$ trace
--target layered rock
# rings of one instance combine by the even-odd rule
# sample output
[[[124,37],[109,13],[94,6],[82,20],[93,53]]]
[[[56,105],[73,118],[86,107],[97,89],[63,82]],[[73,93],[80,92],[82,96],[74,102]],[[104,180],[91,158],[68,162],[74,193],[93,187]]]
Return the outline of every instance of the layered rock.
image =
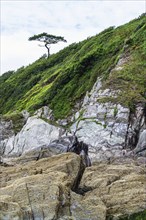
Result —
[[[6,167],[1,169],[1,179],[0,200],[1,208],[0,219],[51,219],[58,219],[62,212],[66,215],[70,215],[69,205],[70,195],[69,191],[76,183],[81,167],[81,161],[80,157],[75,154],[71,154],[67,154],[61,155],[47,159],[43,159],[37,162],[31,162],[25,165],[16,165],[13,167]]]
[[[86,169],[81,182],[80,187],[83,188],[87,188],[92,189],[85,196],[85,198],[89,196],[89,197],[100,198],[104,203],[107,209],[107,214],[106,212],[107,219],[120,219],[120,218],[132,215],[133,213],[137,213],[141,212],[146,209],[146,200],[145,202],[146,195],[146,191],[145,186],[146,182],[145,175],[145,169],[141,167],[134,164],[134,160],[130,165],[128,161],[124,164],[124,159],[121,163],[115,163],[107,165],[103,164],[95,165],[91,167]]]
[[[17,158],[13,166],[1,166],[0,181],[0,206],[1,210],[0,215],[0,219],[4,220],[9,219],[26,219],[39,220],[43,219],[66,220],[72,219],[73,220],[96,220],[119,219],[124,218],[126,219],[130,218],[134,220],[133,214],[142,218],[146,209],[146,190],[145,186],[146,182],[144,165],[138,165],[137,161],[126,159],[114,161],[110,164],[104,163],[96,163],[92,166],[85,169],[83,162],[80,156],[73,153],[66,153],[59,155],[35,161],[24,162],[26,163],[22,165],[20,158]]]

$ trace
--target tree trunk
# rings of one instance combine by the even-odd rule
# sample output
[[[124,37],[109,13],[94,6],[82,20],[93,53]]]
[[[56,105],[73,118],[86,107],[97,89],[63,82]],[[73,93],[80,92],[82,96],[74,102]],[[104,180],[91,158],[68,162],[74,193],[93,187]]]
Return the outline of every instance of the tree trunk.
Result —
[[[48,44],[45,44],[45,47],[47,48],[48,54],[48,58],[50,55],[50,47],[48,47]]]

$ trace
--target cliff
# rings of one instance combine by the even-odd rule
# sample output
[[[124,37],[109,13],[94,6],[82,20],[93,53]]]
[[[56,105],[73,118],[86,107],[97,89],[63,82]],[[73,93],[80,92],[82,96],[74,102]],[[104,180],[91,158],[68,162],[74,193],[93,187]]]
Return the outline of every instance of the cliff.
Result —
[[[146,219],[146,181],[145,176],[146,166],[146,81],[145,60],[146,56],[145,49],[146,17],[144,13],[137,19],[117,28],[111,27],[96,35],[81,42],[72,44],[56,54],[52,55],[47,59],[43,57],[27,67],[23,67],[14,72],[8,72],[0,77],[0,182],[0,206],[1,210],[0,219],[15,219],[50,220],[57,219],[100,220],[121,219],[142,220]]]

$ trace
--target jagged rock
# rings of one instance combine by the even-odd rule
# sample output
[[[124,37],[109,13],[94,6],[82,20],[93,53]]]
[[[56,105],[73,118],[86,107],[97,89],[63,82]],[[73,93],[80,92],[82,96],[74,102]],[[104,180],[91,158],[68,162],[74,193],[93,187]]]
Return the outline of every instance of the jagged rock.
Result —
[[[10,138],[14,135],[13,125],[12,121],[7,121],[1,118],[0,121],[0,155],[4,155],[3,154],[5,150],[5,147],[8,140]]]
[[[79,142],[83,141],[89,148],[89,156],[92,161],[102,161],[123,156],[123,149],[127,148],[133,150],[136,146],[138,142],[140,132],[144,129],[145,121],[145,107],[140,104],[136,106],[135,114],[128,109],[118,104],[114,104],[109,101],[103,103],[99,101],[104,98],[116,97],[119,91],[115,91],[108,89],[102,89],[102,85],[101,78],[98,78],[90,93],[87,92],[80,110],[75,115],[71,120],[74,120],[73,125],[68,129],[78,137]],[[57,120],[60,125],[54,124],[56,125],[49,124],[46,118],[52,117],[52,111],[46,106],[44,106],[35,113],[35,116],[29,117],[26,123],[20,132],[15,135],[12,129],[9,129],[9,123],[4,125],[1,121],[0,130],[2,133],[0,143],[0,154],[8,155],[10,156],[15,155],[19,156],[29,151],[34,152],[34,150],[39,153],[41,151],[46,152],[50,155],[66,152],[66,150],[70,144],[70,140],[65,141],[66,135],[70,135],[69,131],[65,131],[64,126],[68,123],[68,119],[62,120]],[[43,117],[46,119],[43,120],[37,117]],[[49,148],[51,152],[48,152]]]
[[[27,120],[30,116],[29,112],[26,110],[24,110],[21,112],[25,120],[26,122]]]
[[[58,139],[53,141],[49,144],[48,145],[37,148],[34,148],[34,149],[22,154],[22,155],[18,157],[14,157],[15,155],[13,157],[1,156],[0,161],[0,163],[6,166],[13,165],[17,163],[19,163],[23,164],[30,161],[37,160],[35,161],[42,159],[42,158],[51,157],[51,156],[67,152],[71,152],[76,153],[76,154],[81,156],[82,160],[83,163],[85,167],[90,166],[91,166],[91,162],[89,157],[88,154],[88,145],[84,144],[83,142],[79,142],[76,136],[70,134],[69,136],[63,136]]]
[[[71,128],[76,134],[79,139],[90,146],[89,150],[89,154],[92,159],[92,161],[97,160],[105,160],[110,157],[118,157],[122,155],[121,151],[125,144],[125,138],[127,134],[128,123],[129,115],[129,109],[125,108],[120,105],[115,105],[111,102],[103,103],[98,102],[97,100],[104,97],[116,96],[116,92],[108,90],[101,91],[101,82],[99,79],[99,82],[95,84],[91,92],[90,91],[90,96],[87,94],[84,100],[81,112],[76,114],[79,115],[76,119],[76,122]],[[87,100],[87,95],[89,96]]]
[[[103,90],[101,80],[102,79],[98,78],[90,93],[88,91],[85,97],[80,111],[76,113],[75,118],[75,123],[71,126],[71,130],[76,133],[79,140],[89,145],[89,156],[92,161],[99,161],[108,160],[111,158],[122,157],[122,150],[126,148],[133,148],[130,146],[136,147],[139,136],[140,131],[143,130],[144,124],[145,124],[144,107],[140,104],[136,106],[135,114],[131,112],[128,108],[124,107],[119,104],[114,104],[108,100],[111,97],[116,97],[119,91],[116,91],[108,89]],[[105,103],[100,102],[104,98],[108,99]]]
[[[53,111],[47,106],[43,106],[43,107],[37,110],[34,114],[35,115],[40,118],[40,117],[45,118],[51,120],[55,119],[54,118],[53,115]]]
[[[9,121],[5,120],[1,118],[0,121],[0,141],[1,141],[8,138],[14,134],[13,128],[13,124],[11,120]]]
[[[5,147],[5,151],[4,154],[7,155],[21,155],[29,151],[31,151],[34,149],[40,148],[44,146],[46,146],[54,140],[59,139],[60,135],[61,134],[62,134],[64,129],[61,128],[53,125],[49,124],[43,120],[34,116],[29,118],[28,118],[27,122],[22,129],[16,136],[12,136],[7,142]]]
[[[146,109],[145,110],[145,105],[140,104],[135,107],[135,111],[130,113],[129,118],[129,122],[127,131],[126,144],[127,147],[132,149],[133,150],[136,146],[138,142],[140,133],[145,129],[146,123],[145,125],[146,121],[146,117],[145,113]]]

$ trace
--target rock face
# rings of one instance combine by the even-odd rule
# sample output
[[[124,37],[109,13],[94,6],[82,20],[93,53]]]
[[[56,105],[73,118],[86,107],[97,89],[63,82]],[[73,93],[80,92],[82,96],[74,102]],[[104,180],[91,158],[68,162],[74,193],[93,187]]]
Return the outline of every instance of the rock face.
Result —
[[[14,135],[9,138],[6,143],[5,148],[4,154],[7,155],[21,155],[26,152],[31,151],[34,149],[37,149],[44,146],[48,146],[53,140],[59,139],[60,135],[62,134],[64,129],[59,127],[54,126],[50,124],[39,118],[36,117],[38,116],[34,116],[29,118],[28,118],[27,122],[22,129],[16,136]]]
[[[119,91],[115,91],[108,89],[103,90],[101,80],[99,77],[90,93],[87,92],[80,109],[71,120],[72,124],[71,126],[67,125],[67,120],[61,120],[57,123],[51,124],[47,122],[53,119],[53,114],[51,110],[45,106],[36,112],[31,118],[26,111],[23,114],[27,120],[21,131],[15,134],[11,122],[1,120],[0,125],[0,154],[7,156],[19,156],[30,151],[39,151],[43,149],[49,149],[50,151],[49,155],[54,155],[59,153],[66,152],[68,147],[72,143],[70,138],[74,133],[80,142],[88,145],[89,151],[89,156],[92,162],[95,161],[106,161],[112,158],[117,158],[123,156],[123,150],[126,149],[133,150],[138,144],[140,133],[144,132],[146,119],[145,116],[145,107],[141,105],[137,105],[134,113],[119,104],[114,104],[107,100],[111,97],[116,97]],[[71,133],[64,128],[66,124]],[[107,99],[104,104],[103,99]],[[145,142],[141,145],[145,146]],[[144,150],[143,153],[145,155]]]
[[[73,44],[59,56],[53,56],[47,65],[47,60],[38,60],[31,68],[27,67],[24,73],[22,68],[15,72],[11,71],[3,75],[0,96],[2,102],[0,108],[6,115],[0,115],[0,220],[129,220],[146,220],[146,101],[143,44],[144,40],[145,14],[122,27],[116,28],[110,27],[98,35],[78,44]],[[36,110],[32,116],[25,109],[20,113],[16,112],[25,107],[31,111]],[[36,72],[37,67],[37,72],[35,76],[31,73]],[[17,82],[20,73],[22,75]],[[42,106],[44,103],[50,106]],[[69,62],[69,67],[65,64]],[[42,108],[37,109],[38,105]],[[93,46],[97,45],[97,49]],[[17,110],[10,114],[13,110]]]
[[[144,106],[137,106],[135,112],[136,113],[131,113],[129,109],[124,107],[119,104],[114,104],[111,102],[106,101],[105,103],[102,103],[101,100],[110,98],[111,97],[116,97],[118,92],[113,91],[108,89],[104,90],[102,88],[101,79],[98,79],[90,93],[87,93],[85,97],[80,111],[75,114],[76,122],[72,125],[71,130],[74,131],[79,139],[80,140],[89,145],[89,155],[92,161],[101,161],[117,157],[121,157],[123,149],[127,148],[131,149],[135,148],[138,140],[140,132],[144,129],[145,123]]]
[[[146,180],[145,176],[146,170],[145,163],[146,165],[146,136],[144,107],[139,105],[136,108],[135,114],[130,112],[128,108],[125,108],[119,104],[114,104],[110,102],[102,103],[98,100],[112,96],[116,96],[116,92],[109,90],[102,90],[100,78],[93,88],[91,92],[86,94],[81,108],[72,119],[72,124],[68,131],[65,127],[67,120],[60,120],[60,124],[55,123],[53,124],[48,123],[48,119],[53,118],[51,111],[46,108],[36,112],[34,116],[30,117],[25,113],[27,121],[21,130],[15,135],[12,123],[1,120],[0,129],[0,153],[1,157],[0,164],[0,219],[3,220],[32,220],[113,220],[128,219],[135,220],[138,218],[145,219],[146,211]]]
[[[1,166],[0,181],[1,190],[0,191],[0,220],[12,219],[19,220],[23,219],[30,220],[45,220],[43,219],[52,220],[70,220],[101,220],[127,218],[127,219],[135,213],[136,215],[143,216],[144,211],[146,208],[146,194],[145,183],[146,185],[145,171],[146,171],[144,166],[136,165],[136,162],[132,160],[120,162],[116,160],[113,164],[99,163],[85,169],[81,157],[73,153],[67,153],[54,156],[49,158],[41,159],[37,161],[30,161],[22,164],[18,157],[13,166]]]
[[[119,104],[114,104],[109,101],[101,102],[104,99],[108,100],[109,96],[116,97],[117,92],[107,89],[103,91],[101,81],[102,80],[98,79],[91,92],[86,94],[80,109],[71,120],[72,125],[65,129],[68,119],[52,123],[49,121],[53,119],[52,111],[45,107],[39,110],[30,118],[26,111],[22,113],[27,121],[20,131],[15,133],[12,121],[0,120],[0,211],[0,219],[3,220],[70,220],[112,220],[129,219],[134,220],[141,219],[145,219],[146,213],[146,180],[145,176],[146,170],[146,134],[145,123],[146,121],[145,108],[139,104],[136,108],[134,113]]]

